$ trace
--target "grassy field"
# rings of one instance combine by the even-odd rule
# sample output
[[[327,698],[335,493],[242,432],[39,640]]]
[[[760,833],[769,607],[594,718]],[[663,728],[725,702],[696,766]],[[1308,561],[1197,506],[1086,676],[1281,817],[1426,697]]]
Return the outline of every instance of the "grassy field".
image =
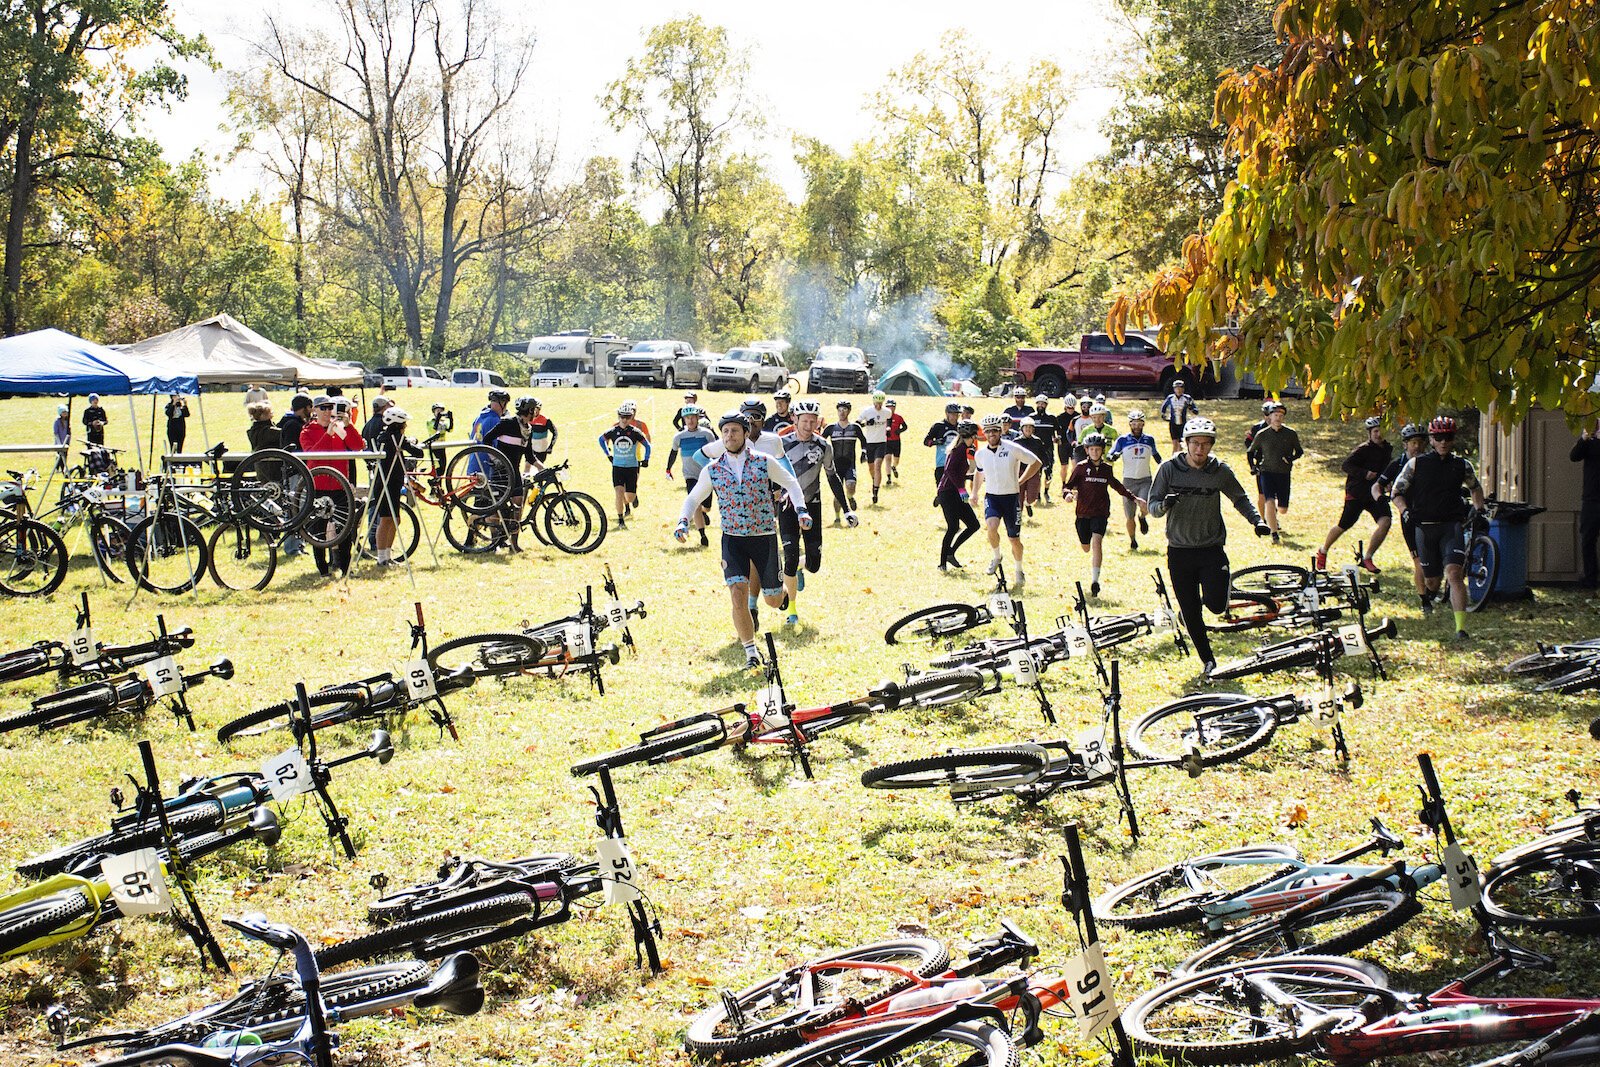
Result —
[[[1070,736],[1099,718],[1093,668],[1079,661],[1053,666],[1045,681],[1062,723],[1046,728],[1031,698],[1014,689],[972,705],[902,714],[827,735],[812,748],[816,780],[805,781],[779,748],[724,753],[616,775],[631,844],[663,926],[667,973],[651,981],[635,968],[624,915],[608,908],[485,953],[489,1006],[473,1019],[410,1016],[346,1026],[341,1062],[388,1065],[494,1063],[561,1065],[683,1062],[682,1029],[709,999],[819,951],[918,930],[955,943],[992,932],[1008,916],[1041,941],[1045,968],[1074,952],[1072,925],[1059,904],[1063,824],[1080,823],[1096,882],[1106,886],[1171,858],[1249,842],[1285,840],[1315,858],[1361,839],[1373,814],[1404,834],[1418,861],[1433,845],[1417,822],[1416,753],[1432,751],[1464,843],[1484,861],[1563,810],[1568,787],[1597,792],[1590,700],[1537,696],[1503,678],[1499,665],[1535,642],[1600,633],[1594,600],[1554,589],[1473,617],[1471,646],[1448,643],[1448,617],[1420,618],[1398,538],[1379,554],[1385,577],[1376,610],[1397,619],[1402,636],[1384,647],[1392,681],[1362,680],[1368,703],[1346,721],[1354,759],[1346,769],[1309,725],[1287,728],[1257,756],[1192,780],[1178,772],[1147,772],[1132,781],[1145,838],[1134,848],[1106,791],[1063,797],[1033,809],[1004,801],[957,810],[938,792],[886,794],[861,788],[860,771],[880,762],[1006,739]],[[105,826],[108,790],[137,769],[136,740],[151,738],[167,777],[252,768],[285,743],[281,737],[219,746],[217,724],[290,695],[297,680],[318,686],[394,668],[408,657],[407,621],[420,600],[434,640],[566,615],[609,562],[626,598],[643,597],[650,617],[632,627],[641,653],[608,670],[603,699],[584,680],[487,682],[452,698],[459,744],[421,720],[399,726],[393,763],[348,767],[333,784],[362,850],[350,863],[329,846],[314,810],[294,808],[277,848],[245,847],[206,863],[198,887],[210,916],[259,910],[327,939],[362,931],[370,877],[384,871],[395,886],[426,878],[455,852],[508,858],[546,850],[592,854],[596,835],[588,788],[566,770],[577,758],[626,743],[652,724],[748,698],[754,686],[733,640],[717,553],[671,540],[683,488],[662,474],[675,394],[641,392],[641,412],[662,448],[642,477],[641,515],[586,557],[536,547],[516,557],[460,558],[441,540],[414,568],[327,582],[298,560],[261,595],[218,591],[164,599],[103,586],[81,543],[65,585],[49,599],[6,604],[0,649],[68,632],[79,591],[91,592],[99,637],[123,640],[151,627],[157,612],[199,634],[189,665],[231,656],[238,676],[191,694],[200,729],[192,734],[163,713],[135,723],[0,737],[0,867]],[[888,488],[857,529],[826,529],[824,570],[801,598],[802,627],[777,635],[789,694],[803,707],[849,698],[928,653],[882,643],[890,619],[940,600],[978,601],[987,591],[980,538],[965,549],[965,574],[940,574],[929,453],[919,442],[943,401],[913,398],[900,404],[911,425],[903,483]],[[53,1054],[41,1010],[60,1001],[101,1029],[155,1021],[232,993],[237,980],[198,967],[189,942],[163,921],[130,921],[46,953],[0,965],[0,1061],[32,1064],[92,1062]],[[1256,540],[1236,515],[1228,518],[1233,564],[1305,562],[1340,509],[1339,460],[1362,436],[1358,426],[1316,422],[1301,402],[1289,414],[1307,446],[1281,548]],[[1406,988],[1426,989],[1481,962],[1483,950],[1434,887],[1425,916],[1369,951]],[[1026,528],[1029,617],[1041,622],[1069,610],[1072,582],[1088,578],[1066,505],[1040,509]],[[578,487],[611,499],[596,439],[621,393],[604,390],[544,396]],[[1130,715],[1201,687],[1197,662],[1148,637],[1123,650],[1124,707]],[[1137,554],[1118,530],[1109,538],[1101,613],[1147,610],[1163,545],[1158,522]],[[1106,934],[1106,948],[1124,1004],[1193,948],[1194,936]],[[1562,962],[1537,988],[1593,992],[1594,953],[1586,944],[1527,938]],[[46,441],[55,400],[9,400],[0,405],[0,441]],[[1091,1059],[1068,1022],[1053,1021],[1029,1062],[1061,1065]],[[1239,442],[1256,404],[1207,404],[1222,426],[1220,454],[1242,470]],[[207,396],[210,437],[244,443],[241,395]],[[268,955],[225,935],[239,976],[261,969]],[[463,427],[480,408],[479,394],[439,389]],[[1310,680],[1280,675],[1237,684],[1259,694],[1307,687]],[[126,402],[111,401],[111,444],[129,444]],[[35,682],[5,693],[5,709],[22,708],[43,689]],[[1258,642],[1248,634],[1218,641],[1224,658]],[[435,395],[405,393],[403,404],[419,418]]]

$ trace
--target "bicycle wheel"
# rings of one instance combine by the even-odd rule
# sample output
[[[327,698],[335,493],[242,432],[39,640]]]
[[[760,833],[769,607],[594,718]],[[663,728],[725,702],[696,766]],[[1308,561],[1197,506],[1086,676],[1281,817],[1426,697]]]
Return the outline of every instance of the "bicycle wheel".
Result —
[[[1579,666],[1555,677],[1542,682],[1535,686],[1535,691],[1570,694],[1582,692],[1600,687],[1600,660],[1586,662]]]
[[[1263,648],[1251,656],[1221,665],[1211,672],[1210,678],[1215,681],[1236,679],[1254,674],[1261,674],[1313,665],[1323,644],[1321,633],[1293,639]]]
[[[345,963],[403,952],[426,959],[449,953],[448,943],[453,937],[498,926],[527,914],[536,903],[527,892],[517,890],[391,924],[366,934],[316,949],[316,958],[320,967],[333,967]]]
[[[503,863],[491,862],[478,869],[475,861],[467,861],[471,866],[464,878],[453,871],[444,874],[438,881],[406,887],[372,901],[368,907],[368,920],[381,925],[416,917],[449,907],[495,896],[510,876],[531,882],[553,878],[580,865],[579,857],[568,854],[545,854]]]
[[[1483,880],[1483,904],[1489,916],[1496,921],[1540,929],[1574,933],[1593,933],[1600,930],[1600,845],[1582,838],[1520,855],[1510,863],[1491,865]]]
[[[301,526],[309,514],[315,492],[312,477],[305,464],[297,455],[281,449],[264,449],[248,455],[235,466],[229,484],[233,514],[239,519],[265,533],[287,533]],[[337,473],[331,468],[321,468],[319,474]]]
[[[10,595],[27,597],[48,595],[58,588],[65,577],[67,564],[67,551],[59,535],[51,528],[34,520],[24,518],[8,521],[0,526],[0,592]]]
[[[429,651],[428,661],[435,674],[451,673],[468,666],[479,676],[500,676],[518,673],[536,666],[548,651],[544,642],[521,633],[504,632],[473,635],[442,642]]]
[[[130,535],[129,527],[122,520],[99,512],[91,519],[90,536],[91,548],[97,565],[106,578],[121,585],[128,574],[126,563],[126,548]]]
[[[1506,672],[1518,676],[1526,676],[1566,672],[1600,658],[1600,639],[1588,639],[1583,641],[1565,643],[1547,647],[1542,646],[1538,652],[1515,659],[1505,666]]]
[[[1311,572],[1302,567],[1285,564],[1266,564],[1246,567],[1233,572],[1231,576],[1231,589],[1240,592],[1263,595],[1276,599],[1291,598],[1297,595],[1312,581]]]
[[[1045,752],[1039,748],[997,747],[946,753],[942,755],[891,763],[867,769],[861,776],[862,785],[869,788],[912,789],[938,787],[1003,787],[1036,781],[1048,769],[1049,759]]]
[[[1220,851],[1149,871],[1109,890],[1093,902],[1096,920],[1137,930],[1167,929],[1199,918],[1201,905],[1254,890],[1297,868],[1298,852],[1288,845],[1272,843]],[[1194,889],[1191,883],[1200,883],[1204,888]]]
[[[79,933],[87,930],[96,910],[95,902],[85,889],[75,887],[17,905],[0,913],[0,960],[28,951],[34,942],[53,933],[63,932],[70,927],[81,926]]]
[[[1467,595],[1467,611],[1472,612],[1479,610],[1492,594],[1497,580],[1499,567],[1499,550],[1495,540],[1485,535],[1473,537],[1469,544],[1463,569]]]
[[[1269,742],[1277,727],[1277,714],[1270,704],[1244,694],[1221,693],[1190,696],[1151,710],[1140,717],[1128,728],[1125,737],[1128,748],[1143,759],[1177,765],[1197,748],[1201,766],[1212,766],[1241,758],[1262,748]]]
[[[260,590],[267,587],[275,573],[277,562],[277,546],[271,537],[244,523],[229,523],[216,527],[207,545],[211,578],[220,586],[232,590]]]
[[[771,1055],[799,1046],[803,1039],[803,1027],[816,1026],[843,1014],[847,1003],[859,1008],[901,991],[911,983],[889,972],[851,965],[892,964],[926,978],[941,974],[949,967],[949,954],[942,944],[931,939],[911,938],[866,945],[823,957],[735,993],[726,993],[691,1022],[684,1039],[692,1055],[727,1063]]]
[[[1090,626],[1090,636],[1095,648],[1102,651],[1120,645],[1151,631],[1148,615],[1112,618]]]
[[[298,723],[292,721],[297,713],[296,701],[285,701],[258,709],[225,723],[217,732],[218,742],[225,742],[236,736],[256,736],[275,729],[289,728],[293,724],[298,730]],[[366,689],[360,686],[334,686],[308,694],[307,702],[310,708],[318,711],[318,720],[324,717],[345,719],[366,708]]]
[[[0,657],[0,681],[9,682],[33,677],[69,666],[70,662],[66,651],[53,643],[41,642],[35,646],[10,652]]]
[[[889,682],[871,691],[868,696],[883,700],[886,709],[908,707],[931,708],[971,699],[984,689],[984,676],[978,669],[969,666],[945,671],[935,671],[917,675],[902,683]]]
[[[1371,943],[1393,931],[1422,911],[1414,894],[1386,887],[1378,888],[1320,907],[1285,924],[1280,917],[1268,916],[1248,924],[1192,954],[1179,965],[1178,973],[1191,973],[1266,957],[1292,955],[1341,955]]]
[[[125,558],[131,573],[141,587],[154,592],[181,593],[194,588],[206,574],[208,558],[205,537],[201,529],[188,517],[172,512],[145,517],[130,532]]]
[[[1342,957],[1298,956],[1254,961],[1179,978],[1144,994],[1129,1005],[1122,1017],[1127,1032],[1137,1047],[1179,1062],[1195,1064],[1250,1064],[1286,1057],[1312,1049],[1323,1034],[1356,1028],[1367,1021],[1364,1011],[1377,999],[1374,991],[1387,988],[1387,978],[1377,967]],[[1328,1029],[1307,1026],[1308,1020],[1334,1013],[1338,1020]],[[1259,997],[1252,984],[1269,981],[1279,996]]]
[[[353,528],[361,509],[351,482],[338,470],[331,468],[318,468],[317,477],[335,483],[323,488],[315,488],[311,494],[305,518],[299,526],[299,533],[307,543],[319,548],[331,548],[354,536]]]
[[[1015,1067],[1021,1062],[1015,1044],[1009,1034],[1001,1028],[985,1022],[960,1023],[895,1047],[894,1051],[864,1059],[860,1053],[879,1042],[905,1032],[912,1022],[902,1021],[856,1028],[815,1042],[766,1063],[763,1067],[831,1067],[846,1061],[852,1064],[883,1064],[901,1067]]]
[[[595,773],[604,768],[614,769],[641,762],[659,762],[717,740],[725,735],[721,719],[710,718],[689,723],[669,733],[649,739],[643,742],[575,763],[569,771],[575,776],[584,776]]]
[[[540,524],[544,532],[546,542],[569,554],[584,554],[592,551],[603,543],[608,531],[608,519],[605,509],[598,499],[586,493],[563,490],[560,496],[549,498],[544,505]]]
[[[515,464],[497,449],[484,445],[472,445],[461,450],[448,461],[444,479],[444,490],[455,504],[471,514],[485,515],[497,511],[520,490],[521,480]]]
[[[892,623],[885,634],[886,643],[893,645],[903,640],[928,639],[934,640],[971,629],[979,625],[979,613],[976,607],[965,604],[952,603],[936,605],[909,614]]]
[[[1219,620],[1206,623],[1206,629],[1213,632],[1226,633],[1240,632],[1265,626],[1277,619],[1282,612],[1278,600],[1269,595],[1230,589],[1229,602]]]
[[[411,557],[419,544],[421,533],[421,524],[416,512],[410,505],[403,502],[397,504],[395,519],[396,529],[395,538],[391,548],[392,558],[397,562],[403,562]],[[376,549],[375,542],[370,535],[360,540],[360,554],[363,559],[376,559]]]
[[[151,820],[89,838],[26,859],[17,865],[16,871],[26,878],[41,879],[76,868],[87,859],[124,853],[147,847],[164,848],[164,834],[159,820]],[[170,812],[168,822],[175,838],[180,841],[187,837],[214,832],[222,828],[224,817],[220,804],[205,804]]]
[[[442,522],[442,531],[448,543],[458,551],[467,554],[481,554],[491,552],[506,542],[505,525],[498,515],[484,516],[446,507]]]

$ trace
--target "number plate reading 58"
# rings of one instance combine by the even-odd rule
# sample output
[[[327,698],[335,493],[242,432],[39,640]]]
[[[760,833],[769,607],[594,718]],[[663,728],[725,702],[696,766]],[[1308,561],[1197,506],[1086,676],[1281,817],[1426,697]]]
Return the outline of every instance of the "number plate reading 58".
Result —
[[[105,858],[102,863],[102,873],[122,914],[129,917],[171,912],[172,902],[156,850],[147,848]]]
[[[620,838],[603,838],[597,846],[598,864],[605,889],[604,904],[627,904],[639,899],[642,895],[636,884],[636,873],[626,841]]]

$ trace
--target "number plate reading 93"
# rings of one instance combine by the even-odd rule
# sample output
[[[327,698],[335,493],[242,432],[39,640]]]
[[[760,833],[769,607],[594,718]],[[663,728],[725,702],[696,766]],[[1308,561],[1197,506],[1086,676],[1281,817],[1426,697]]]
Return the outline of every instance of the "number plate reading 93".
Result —
[[[172,901],[156,850],[151,847],[105,858],[102,863],[102,872],[120,911],[127,917],[166,913],[172,910]]]
[[[636,883],[636,871],[625,838],[603,838],[597,846],[598,865],[600,876],[604,881],[604,904],[629,904],[643,896]]]

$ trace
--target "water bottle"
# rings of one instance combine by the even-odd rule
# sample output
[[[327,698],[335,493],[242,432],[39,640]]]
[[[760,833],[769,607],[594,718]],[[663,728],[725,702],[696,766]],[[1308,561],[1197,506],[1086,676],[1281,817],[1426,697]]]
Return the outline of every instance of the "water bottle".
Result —
[[[885,1009],[890,1013],[907,1011],[970,999],[985,991],[985,983],[979,977],[940,983],[899,994],[888,1001]]]

